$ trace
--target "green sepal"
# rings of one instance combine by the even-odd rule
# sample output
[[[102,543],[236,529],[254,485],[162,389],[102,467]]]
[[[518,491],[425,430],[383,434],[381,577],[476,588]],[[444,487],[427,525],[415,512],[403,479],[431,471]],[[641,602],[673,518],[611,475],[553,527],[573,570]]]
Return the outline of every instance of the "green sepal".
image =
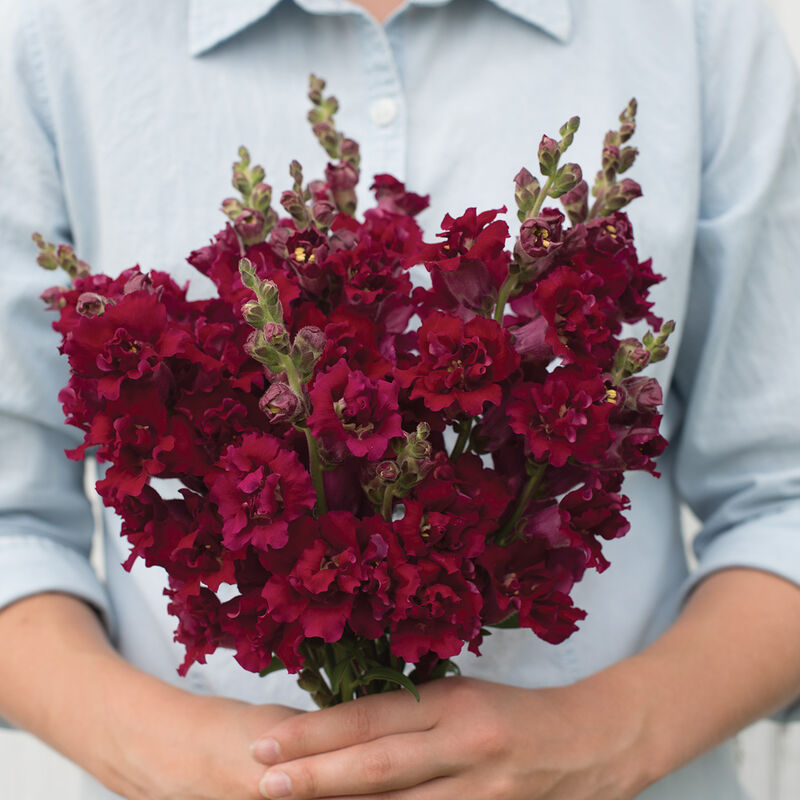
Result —
[[[497,623],[488,624],[487,627],[499,629],[516,629],[520,627],[519,622],[519,616],[518,612],[514,612],[509,616]]]
[[[282,670],[286,668],[283,662],[277,656],[273,656],[273,657],[268,667],[260,671],[259,674],[260,677],[264,677],[274,672]]]

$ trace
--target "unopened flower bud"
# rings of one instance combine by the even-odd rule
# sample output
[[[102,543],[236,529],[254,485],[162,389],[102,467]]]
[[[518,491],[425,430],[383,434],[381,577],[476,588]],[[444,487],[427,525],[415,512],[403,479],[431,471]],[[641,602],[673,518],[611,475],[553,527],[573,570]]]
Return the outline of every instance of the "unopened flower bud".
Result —
[[[286,383],[275,382],[268,389],[259,402],[259,409],[266,414],[271,423],[292,422],[302,414],[303,408],[301,400]]]
[[[246,174],[239,171],[234,171],[232,179],[232,184],[236,190],[240,192],[243,195],[247,195],[250,190],[250,183]]]
[[[235,221],[243,212],[244,208],[240,200],[233,198],[226,198],[222,203],[222,211],[231,221]]]
[[[272,187],[264,182],[259,182],[254,186],[250,196],[250,203],[251,207],[265,214],[271,203],[272,197]],[[223,202],[223,210],[225,204]]]
[[[622,382],[621,388],[624,390],[626,406],[634,410],[653,411],[663,402],[663,396],[661,388],[657,380],[649,377],[631,377]]]
[[[557,198],[570,191],[577,186],[582,179],[582,171],[579,165],[575,163],[567,163],[558,170],[556,178],[549,193],[551,197]]]
[[[125,284],[123,290],[123,294],[128,294],[139,291],[146,291],[151,292],[153,287],[152,280],[149,275],[142,273],[136,273]]]
[[[74,279],[87,277],[90,273],[90,269],[87,263],[77,258],[72,246],[65,244],[59,244],[56,250],[56,258],[60,266]]]
[[[279,352],[279,350],[272,346],[265,336],[263,331],[259,330],[253,330],[244,344],[243,349],[248,355],[262,364],[272,373],[277,375],[284,371],[285,367],[284,360],[285,356]]]
[[[91,292],[86,292],[79,295],[76,305],[76,310],[79,315],[86,317],[96,317],[103,314],[105,307],[108,302],[107,299],[98,294]]]
[[[320,104],[322,101],[322,93],[326,85],[324,79],[312,74],[309,79],[309,89],[308,96],[312,103],[316,105]]]
[[[619,166],[620,160],[620,151],[618,147],[614,145],[608,145],[603,148],[601,160],[601,168],[608,180],[613,180]]]
[[[346,161],[338,164],[329,164],[326,169],[326,179],[330,186],[334,202],[339,211],[352,216],[355,212],[357,202],[355,190],[359,177],[359,173],[356,167]]]
[[[519,211],[519,217],[520,221],[524,221],[528,214],[534,207],[539,196],[541,189],[538,179],[533,176],[524,166],[515,177],[515,198]]]
[[[650,363],[651,357],[650,350],[641,342],[633,337],[620,342],[615,358],[614,370],[619,376],[626,377],[635,374],[641,371]]]
[[[254,301],[249,301],[242,306],[242,314],[247,324],[256,329],[260,329],[264,327],[268,321],[266,313],[259,303]]]
[[[377,465],[376,474],[380,480],[387,483],[393,483],[400,477],[400,470],[397,464],[393,461],[384,461]]]
[[[316,123],[313,127],[313,132],[328,155],[332,158],[340,158],[340,137],[333,126],[329,122],[323,121]]]
[[[299,161],[295,159],[291,161],[289,168],[289,173],[296,186],[299,186],[302,190],[303,176],[303,168]]]
[[[335,206],[327,200],[318,200],[313,203],[311,210],[311,215],[315,225],[320,230],[325,231],[329,229],[333,223],[336,212]]]
[[[317,359],[321,355],[324,350],[327,343],[327,336],[323,330],[314,326],[305,326],[299,330],[295,337],[294,346],[312,352]]]
[[[574,116],[562,126],[559,132],[562,137],[560,148],[562,154],[570,147],[574,139],[574,135],[578,130],[580,126],[580,117]]]
[[[308,225],[309,219],[308,210],[302,197],[296,191],[288,190],[282,193],[280,202],[287,212],[297,223],[300,228],[304,228]]]
[[[561,202],[569,218],[572,226],[586,221],[589,212],[588,203],[589,188],[586,181],[582,180],[570,191],[565,194],[561,197]]]
[[[621,174],[628,170],[634,163],[638,155],[638,149],[634,147],[625,147],[620,152],[619,164],[617,170]]]
[[[287,330],[283,324],[275,322],[269,321],[263,326],[262,330],[265,340],[271,347],[282,353],[288,353],[289,349],[289,335]]]
[[[635,119],[638,108],[637,100],[633,97],[626,108],[620,116],[621,126],[619,132],[619,142],[624,143],[630,139],[636,130],[636,124]]]
[[[360,164],[360,148],[358,143],[351,139],[345,138],[341,140],[340,149],[340,158],[353,166],[357,169]]]
[[[326,334],[319,328],[312,326],[307,326],[299,330],[295,337],[291,352],[291,358],[304,382],[310,379],[317,362],[322,354],[327,343]]]
[[[40,296],[41,299],[46,305],[47,310],[57,311],[62,309],[66,304],[65,294],[69,291],[63,287],[57,286],[53,286],[45,290]]]
[[[642,192],[640,185],[635,181],[631,179],[626,179],[611,186],[603,201],[604,209],[606,213],[610,213],[619,210],[627,205],[633,200],[641,196]]]
[[[540,169],[543,175],[550,177],[554,174],[560,155],[560,149],[557,141],[547,136],[543,136],[539,146],[538,154]]]
[[[251,208],[246,207],[240,216],[235,219],[234,226],[245,245],[252,245],[264,241],[266,237],[266,232],[265,217],[261,212]]]
[[[310,670],[302,670],[299,675],[297,682],[298,686],[304,690],[311,693],[318,692],[323,689],[324,683],[318,674]]]

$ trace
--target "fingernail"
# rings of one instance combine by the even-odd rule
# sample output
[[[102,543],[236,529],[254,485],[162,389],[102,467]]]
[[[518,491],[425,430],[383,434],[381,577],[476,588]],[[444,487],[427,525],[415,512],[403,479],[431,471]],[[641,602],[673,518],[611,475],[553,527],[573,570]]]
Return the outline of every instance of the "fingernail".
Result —
[[[252,757],[259,762],[266,764],[278,763],[281,759],[280,745],[274,738],[268,737],[259,740],[252,744],[250,749]]]
[[[259,786],[260,791],[263,797],[270,798],[282,798],[291,795],[291,781],[289,777],[286,773],[279,771],[270,771],[262,779]]]

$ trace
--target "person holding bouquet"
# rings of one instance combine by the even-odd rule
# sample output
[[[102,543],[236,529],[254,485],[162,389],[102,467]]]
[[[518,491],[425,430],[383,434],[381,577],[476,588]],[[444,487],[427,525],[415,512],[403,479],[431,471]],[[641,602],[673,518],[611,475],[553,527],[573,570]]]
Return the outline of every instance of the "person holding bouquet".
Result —
[[[798,93],[792,60],[761,3],[748,0],[732,16],[723,0],[671,0],[658,6],[562,0],[523,4],[500,0],[354,4],[346,0],[217,4],[204,0],[175,4],[21,3],[5,0],[0,69],[5,124],[0,129],[0,304],[2,475],[0,482],[0,636],[0,715],[56,747],[94,776],[86,798],[290,798],[379,797],[389,800],[483,797],[597,800],[740,797],[727,739],[749,722],[767,714],[792,715],[800,689],[800,418],[800,349],[793,344],[797,275]],[[629,481],[631,533],[604,546],[612,566],[600,580],[588,575],[574,593],[587,615],[574,637],[554,647],[521,630],[499,632],[482,644],[483,657],[459,656],[462,675],[421,685],[419,704],[406,692],[373,695],[314,713],[289,675],[248,676],[222,651],[179,678],[183,652],[173,641],[162,573],[135,564],[129,576],[119,567],[130,555],[112,516],[105,519],[105,581],[98,580],[88,561],[93,524],[79,469],[60,452],[79,443],[62,423],[56,398],[67,377],[37,298],[49,279],[29,268],[32,230],[75,243],[76,253],[107,271],[136,263],[166,269],[181,284],[190,274],[183,255],[207,239],[226,178],[215,166],[244,141],[260,156],[273,183],[298,154],[310,175],[323,173],[325,161],[304,124],[305,83],[310,72],[325,75],[342,102],[341,125],[362,143],[362,175],[392,173],[433,200],[418,221],[432,233],[446,211],[498,207],[514,194],[513,176],[536,157],[538,136],[579,112],[584,125],[573,151],[588,166],[605,129],[632,94],[639,99],[637,176],[646,194],[630,211],[640,234],[638,247],[668,279],[653,291],[660,313],[677,321],[672,357],[655,369],[666,393],[662,430],[672,445],[659,460],[660,481],[638,472]],[[687,572],[677,508],[687,501],[705,524],[695,544],[698,567]]]

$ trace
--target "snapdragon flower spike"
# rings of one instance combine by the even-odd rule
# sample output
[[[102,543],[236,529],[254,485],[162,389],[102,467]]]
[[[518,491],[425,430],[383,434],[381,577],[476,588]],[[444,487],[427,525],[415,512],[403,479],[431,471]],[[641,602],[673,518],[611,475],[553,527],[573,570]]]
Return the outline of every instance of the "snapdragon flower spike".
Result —
[[[633,98],[619,116],[620,126],[618,130],[608,132],[605,138],[601,161],[601,169],[597,174],[592,190],[592,196],[596,198],[588,217],[593,218],[606,216],[626,206],[633,200],[641,196],[641,188],[638,183],[630,179],[617,180],[617,176],[627,171],[634,163],[639,151],[635,147],[622,147],[635,134],[636,124],[637,102]]]
[[[45,241],[41,234],[35,233],[31,236],[39,251],[36,262],[43,268],[49,270],[63,269],[72,280],[88,277],[90,271],[89,265],[84,261],[78,259],[71,245],[65,244],[56,245]]]

